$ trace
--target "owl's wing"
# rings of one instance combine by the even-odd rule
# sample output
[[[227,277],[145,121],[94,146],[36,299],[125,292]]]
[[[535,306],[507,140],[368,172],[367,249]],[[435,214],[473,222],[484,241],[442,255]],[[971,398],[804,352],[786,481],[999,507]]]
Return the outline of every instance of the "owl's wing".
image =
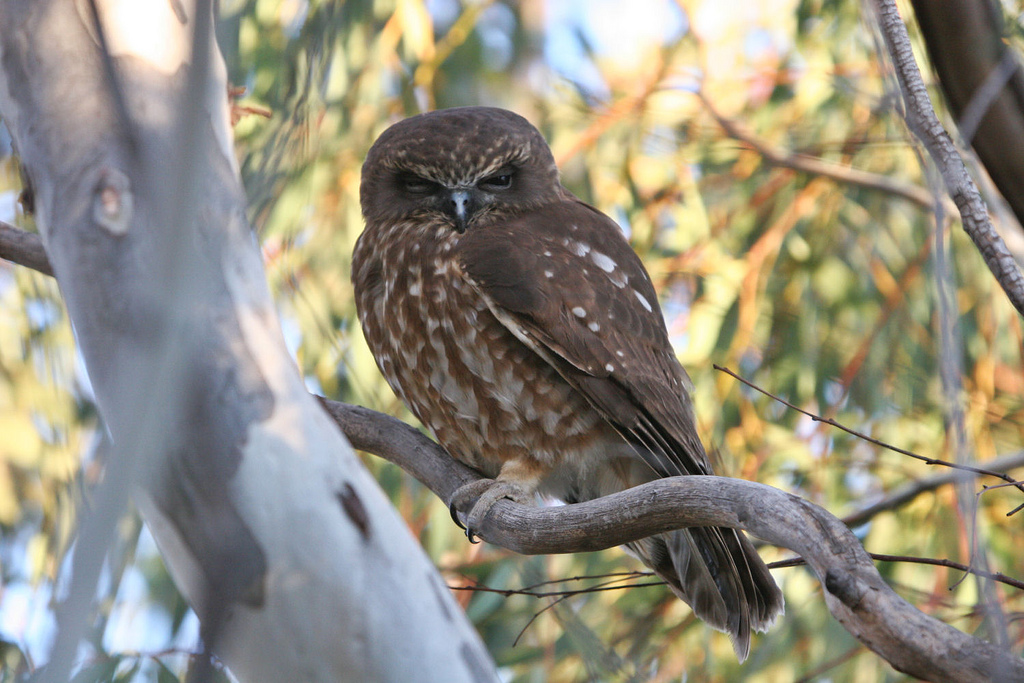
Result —
[[[696,433],[689,392],[689,378],[674,356],[650,278],[614,221],[580,201],[568,200],[549,205],[499,225],[470,229],[458,242],[458,257],[467,281],[481,292],[492,312],[512,333],[551,364],[625,438],[660,476],[712,473],[707,457]]]

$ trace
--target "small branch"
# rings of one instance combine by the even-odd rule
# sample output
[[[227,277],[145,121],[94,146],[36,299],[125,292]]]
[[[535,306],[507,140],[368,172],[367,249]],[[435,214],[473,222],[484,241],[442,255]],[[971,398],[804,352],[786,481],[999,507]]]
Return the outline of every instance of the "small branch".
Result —
[[[563,597],[598,592],[666,585],[651,572],[634,571],[584,576],[579,576],[550,580],[516,589],[503,589],[484,586],[475,582],[470,585],[449,585],[450,590],[488,592],[506,596],[521,595],[536,597]],[[1009,576],[1000,572],[986,572],[961,563],[946,559],[874,553],[868,553],[875,562],[895,562],[946,567],[966,573],[984,577],[1024,591],[1024,581]],[[585,580],[596,581],[601,580],[605,582],[593,586],[576,589],[554,590],[537,590],[555,584],[565,584]],[[766,563],[769,569],[790,568],[807,565],[803,557],[793,557],[788,559]],[[644,583],[621,583],[641,579],[652,579]]]
[[[607,583],[616,585],[607,585],[603,584],[579,589],[540,591],[528,588],[516,589],[500,589],[476,584],[467,586],[449,585],[449,589],[454,591],[481,592],[493,593],[508,597],[515,595],[520,595],[538,598],[552,597],[557,598],[564,598],[593,593],[647,587],[666,586],[665,581],[656,579],[645,583],[633,583],[625,584],[620,582],[626,579],[616,579]]]
[[[1020,482],[1004,473],[982,468],[957,464],[952,462],[920,455],[916,453],[897,447],[845,426],[832,418],[827,418],[816,414],[799,407],[741,377],[728,368],[714,364],[715,369],[725,373],[758,392],[810,418],[814,421],[829,425],[865,441],[886,449],[921,461],[929,465],[939,465],[978,475],[991,476],[1000,479],[1024,492],[1024,482]]]
[[[886,176],[828,162],[815,157],[778,150],[769,146],[744,129],[734,121],[724,116],[717,110],[704,93],[699,90],[695,93],[706,109],[728,136],[744,143],[760,155],[768,164],[834,180],[840,183],[876,190],[906,199],[930,211],[934,208],[935,199],[926,189],[913,185],[895,181]]]
[[[947,559],[929,558],[871,553],[871,557],[877,561],[911,563],[945,567],[1005,584],[1024,591],[1024,582],[999,572],[994,572],[982,570]]]
[[[954,471],[929,476],[899,487],[881,499],[842,518],[843,522],[852,528],[864,524],[880,513],[896,509],[910,502],[921,494],[955,482],[963,478],[963,475]],[[994,473],[1006,472],[1024,466],[1024,451],[1017,451],[986,462],[986,469]],[[998,486],[1011,486],[1007,482]]]
[[[26,231],[0,220],[0,258],[22,265],[52,277],[54,273],[40,236]]]
[[[894,0],[872,0],[886,45],[893,62],[906,105],[905,117],[909,128],[921,141],[934,161],[954,202],[959,210],[963,227],[979,250],[990,270],[1018,312],[1024,316],[1024,275],[989,219],[986,206],[951,138],[938,120],[921,77],[906,30]]]

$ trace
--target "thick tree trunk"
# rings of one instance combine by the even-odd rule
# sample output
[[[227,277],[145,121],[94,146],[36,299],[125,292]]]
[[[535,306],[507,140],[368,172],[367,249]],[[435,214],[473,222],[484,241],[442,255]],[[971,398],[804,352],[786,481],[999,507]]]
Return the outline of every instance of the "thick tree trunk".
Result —
[[[912,4],[933,66],[952,113],[967,140],[974,148],[989,174],[1020,222],[1024,225],[1024,72],[1020,67],[1020,58],[1003,40],[1001,8],[992,0],[913,0]]]
[[[99,27],[88,0],[6,0],[0,4],[0,109],[34,187],[37,218],[113,445],[107,478],[123,480],[139,501],[178,586],[200,616],[205,640],[242,681],[475,681],[495,678],[487,653],[426,557],[330,419],[307,393],[284,344],[265,282],[259,253],[247,224],[228,123],[225,72],[212,37],[209,4],[160,0],[110,0],[98,3]],[[56,651],[76,652],[72,620],[64,620]],[[103,548],[76,550],[76,580],[80,557],[102,558]],[[57,679],[70,662],[54,661],[51,673]]]

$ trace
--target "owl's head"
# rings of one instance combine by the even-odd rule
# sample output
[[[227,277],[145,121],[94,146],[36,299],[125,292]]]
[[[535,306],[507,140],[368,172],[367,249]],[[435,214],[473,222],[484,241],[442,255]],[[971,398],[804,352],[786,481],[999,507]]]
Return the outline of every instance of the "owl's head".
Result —
[[[521,116],[506,110],[487,107],[465,107],[436,111],[412,117],[389,127],[371,147],[364,164],[360,191],[363,216],[369,224],[391,224],[408,218],[435,219],[449,224],[460,233],[490,219],[509,217],[559,199],[562,192],[554,159],[547,144],[537,129]]]

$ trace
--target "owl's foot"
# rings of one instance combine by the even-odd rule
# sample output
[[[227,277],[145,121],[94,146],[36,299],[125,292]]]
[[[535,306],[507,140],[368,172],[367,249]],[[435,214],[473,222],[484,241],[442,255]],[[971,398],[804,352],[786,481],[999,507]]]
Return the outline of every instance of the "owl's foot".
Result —
[[[502,479],[480,479],[466,484],[457,489],[452,496],[449,506],[453,521],[466,531],[467,537],[471,543],[478,543],[475,530],[480,527],[493,505],[502,499],[508,499],[521,504],[527,503],[531,495],[519,485]],[[471,502],[472,504],[464,527],[459,518],[459,510],[466,508]]]

